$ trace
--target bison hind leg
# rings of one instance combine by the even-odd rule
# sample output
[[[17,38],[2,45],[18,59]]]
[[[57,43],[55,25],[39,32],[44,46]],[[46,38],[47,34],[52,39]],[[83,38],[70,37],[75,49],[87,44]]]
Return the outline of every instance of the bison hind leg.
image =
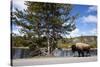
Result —
[[[91,56],[90,51],[91,50],[87,50],[86,54],[87,52],[87,56]]]

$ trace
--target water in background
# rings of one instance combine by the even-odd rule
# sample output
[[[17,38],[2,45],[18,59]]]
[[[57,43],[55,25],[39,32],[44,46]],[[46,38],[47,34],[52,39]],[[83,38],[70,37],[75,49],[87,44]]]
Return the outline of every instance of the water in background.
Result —
[[[15,59],[22,58],[26,58],[30,57],[29,54],[29,52],[30,54],[29,49],[15,48],[13,48],[12,51],[12,58]],[[73,55],[72,51],[70,50],[72,49],[56,49],[53,51],[53,55],[56,57],[72,57]],[[93,49],[90,51],[91,55],[92,56],[96,56],[97,54],[97,49]],[[75,56],[78,56],[78,54],[79,53],[75,52]]]

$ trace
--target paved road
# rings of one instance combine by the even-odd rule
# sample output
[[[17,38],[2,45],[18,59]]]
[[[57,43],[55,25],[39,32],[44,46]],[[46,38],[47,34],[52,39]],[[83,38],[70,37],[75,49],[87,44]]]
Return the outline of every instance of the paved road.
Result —
[[[97,61],[97,56],[94,56],[90,57],[59,57],[53,58],[55,57],[51,58],[38,58],[24,59],[16,59],[12,60],[13,64],[13,66],[24,66],[37,65],[51,64],[55,64],[68,63],[72,63],[85,62]]]

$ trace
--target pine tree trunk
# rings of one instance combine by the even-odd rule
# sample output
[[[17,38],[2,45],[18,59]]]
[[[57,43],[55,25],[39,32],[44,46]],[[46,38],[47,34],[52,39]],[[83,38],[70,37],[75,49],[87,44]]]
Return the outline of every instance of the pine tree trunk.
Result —
[[[48,36],[47,41],[48,47],[48,51],[47,55],[50,56],[50,41]]]

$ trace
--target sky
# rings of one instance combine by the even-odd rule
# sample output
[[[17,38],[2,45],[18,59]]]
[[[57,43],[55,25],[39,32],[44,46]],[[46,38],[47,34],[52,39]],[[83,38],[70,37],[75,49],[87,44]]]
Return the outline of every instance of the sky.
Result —
[[[73,4],[73,9],[71,11],[71,15],[75,15],[75,14],[79,13],[79,17],[75,20],[76,28],[76,29],[71,32],[70,35],[66,35],[66,37],[70,37],[71,35],[71,37],[84,36],[92,36],[97,35],[97,19],[98,21],[97,16],[97,6],[91,5],[85,5]],[[14,0],[13,3],[13,12],[15,8],[17,8],[21,10],[26,9],[26,6],[24,5],[24,1],[22,0],[23,1],[19,0],[21,1],[17,0]],[[13,24],[12,29],[13,27],[12,31],[17,34],[20,35],[19,31],[21,27],[15,26]]]

